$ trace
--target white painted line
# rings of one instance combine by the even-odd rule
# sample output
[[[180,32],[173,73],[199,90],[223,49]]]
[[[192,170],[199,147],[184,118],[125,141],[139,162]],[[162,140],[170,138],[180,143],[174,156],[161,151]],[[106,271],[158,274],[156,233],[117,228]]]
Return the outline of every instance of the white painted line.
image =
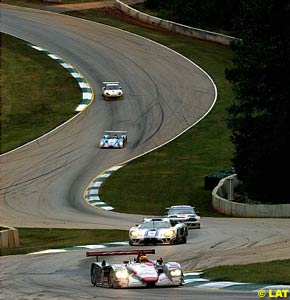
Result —
[[[99,190],[98,188],[94,188],[96,189],[92,189],[88,191],[88,196],[93,195],[97,195]]]
[[[94,182],[91,187],[91,188],[94,187],[100,187],[101,186],[103,182],[99,181],[98,182]]]
[[[89,201],[100,201],[100,200],[99,196],[90,196],[89,199]]]
[[[205,279],[197,278],[195,279],[185,279],[184,281],[186,284],[194,282],[201,282],[201,283],[205,282],[209,282],[209,280]]]
[[[111,171],[116,171],[123,167],[123,165],[119,166],[121,165],[116,165],[118,166],[115,166],[109,169]]]
[[[53,54],[49,54],[47,55],[53,59],[58,59],[63,60],[58,56]]]
[[[65,68],[70,69],[68,68],[73,69],[74,69],[74,67],[67,63],[60,63],[60,65],[61,65]]]
[[[95,206],[106,204],[105,202],[99,201],[92,204],[96,205]]]
[[[231,286],[235,285],[246,284],[248,283],[231,282],[212,282],[204,284],[203,283],[203,287],[207,287],[222,288]]]
[[[80,106],[79,104],[75,110],[76,111],[78,111],[79,112],[84,110],[88,105],[80,104]]]
[[[96,249],[104,248],[107,246],[101,245],[85,245],[81,246],[75,246],[79,248]]]
[[[82,98],[85,99],[91,99],[92,97],[92,93],[90,92],[87,92],[83,93],[83,94]]]
[[[42,48],[37,46],[33,46],[33,44],[31,47],[39,51],[46,51]]]
[[[75,78],[84,78],[78,73],[69,73]]]
[[[37,252],[29,253],[29,255],[38,254],[45,254],[56,253],[67,252],[67,250],[61,249],[48,249],[50,250],[46,250]]]
[[[128,245],[128,242],[111,242],[107,244],[114,245]]]
[[[100,179],[104,177],[104,178],[108,178],[111,174],[112,173],[106,173],[102,174],[99,178],[98,176],[97,179]]]
[[[101,207],[101,209],[108,210],[113,210],[114,208],[110,206],[104,206],[106,207]]]
[[[84,82],[79,82],[79,86],[82,88],[90,88],[89,84],[88,84]]]

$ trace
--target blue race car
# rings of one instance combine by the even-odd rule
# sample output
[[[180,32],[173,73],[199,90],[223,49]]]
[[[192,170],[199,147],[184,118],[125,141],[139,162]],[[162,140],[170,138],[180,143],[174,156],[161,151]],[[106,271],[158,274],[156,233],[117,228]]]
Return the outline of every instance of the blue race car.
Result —
[[[124,147],[127,142],[127,136],[126,131],[105,131],[105,133],[99,143],[99,148],[109,149],[110,148],[115,149],[119,149]]]

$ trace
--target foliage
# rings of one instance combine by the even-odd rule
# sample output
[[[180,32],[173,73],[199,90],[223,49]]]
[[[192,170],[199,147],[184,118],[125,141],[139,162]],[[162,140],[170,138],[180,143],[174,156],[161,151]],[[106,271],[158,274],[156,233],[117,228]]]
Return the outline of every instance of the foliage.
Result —
[[[232,133],[232,138],[236,151],[233,163],[239,178],[243,181],[244,189],[253,200],[270,203],[290,203],[287,176],[281,174],[284,166],[289,166],[290,140],[290,91],[289,87],[290,69],[290,26],[285,25],[289,24],[290,14],[290,8],[289,1],[261,0],[243,2],[240,24],[242,42],[232,46],[235,53],[233,61],[234,67],[226,72],[227,77],[231,82],[236,95],[236,100],[229,110],[230,115],[228,123]]]
[[[233,1],[229,0],[159,0],[145,0],[144,6],[149,9],[158,10],[160,14],[159,17],[168,19],[191,26],[210,29],[218,29],[218,28],[233,32],[235,30],[234,25],[235,24],[234,20],[239,14],[240,0]]]

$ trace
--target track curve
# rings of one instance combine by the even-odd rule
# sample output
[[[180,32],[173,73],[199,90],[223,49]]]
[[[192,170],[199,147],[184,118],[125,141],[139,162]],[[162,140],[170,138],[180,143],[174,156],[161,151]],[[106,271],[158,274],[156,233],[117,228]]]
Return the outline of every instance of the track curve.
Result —
[[[82,201],[82,192],[91,179],[105,168],[145,152],[174,137],[201,118],[211,107],[215,99],[215,89],[207,75],[183,57],[157,44],[128,33],[102,25],[66,16],[30,9],[1,5],[1,30],[47,49],[73,64],[87,77],[95,91],[95,101],[85,112],[51,134],[18,150],[0,157],[1,168],[0,213],[1,223],[17,227],[108,228],[117,228],[127,229],[142,217],[96,210]],[[194,299],[257,299],[256,293],[222,292],[190,288],[178,289],[155,289],[145,293],[141,290],[116,291],[89,287],[89,261],[82,251],[51,255],[37,255],[5,257],[1,258],[1,290],[0,299],[129,299],[192,299],[194,294]],[[190,231],[189,244],[158,248],[157,254],[162,253],[165,259],[181,261],[184,268],[203,267],[221,264],[271,260],[275,258],[289,258],[290,248],[290,220],[221,219],[203,218],[202,229]],[[122,151],[101,151],[96,146],[96,142],[105,130],[128,130],[129,144]],[[114,102],[103,101],[99,92],[103,80],[117,80],[121,82],[125,92],[125,100]]]
[[[16,226],[23,226],[96,228],[100,227],[113,228],[112,215],[87,206],[82,200],[82,193],[89,181],[97,174],[109,166],[131,158],[155,147],[174,137],[202,117],[211,108],[216,97],[214,85],[206,74],[185,58],[166,48],[137,36],[99,24],[75,18],[42,11],[3,6],[2,19],[2,30],[47,49],[60,56],[75,66],[87,77],[95,91],[95,101],[85,112],[52,134],[38,141],[0,158],[3,169],[1,173],[1,209],[0,216],[4,224]],[[127,130],[129,141],[125,149],[118,151],[97,149],[96,142],[102,135],[104,130]],[[121,81],[125,94],[124,101],[107,102],[102,100],[99,91],[103,80]],[[113,216],[118,219],[120,228],[126,228],[135,221],[137,217],[120,214]]]

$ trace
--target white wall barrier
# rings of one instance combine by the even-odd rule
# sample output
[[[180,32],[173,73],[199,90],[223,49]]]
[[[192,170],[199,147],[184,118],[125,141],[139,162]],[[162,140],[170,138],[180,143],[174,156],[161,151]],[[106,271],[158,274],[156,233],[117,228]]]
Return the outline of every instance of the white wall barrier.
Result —
[[[278,204],[274,205],[266,204],[249,204],[234,202],[226,199],[228,196],[228,184],[229,180],[233,179],[235,188],[238,184],[238,182],[236,174],[223,178],[219,183],[214,189],[212,193],[212,204],[214,209],[224,214],[229,216],[242,217],[265,217],[290,218],[290,204]]]
[[[148,15],[133,8],[124,3],[125,2],[129,4],[143,3],[145,0],[123,0],[124,2],[119,0],[115,0],[115,7],[120,10],[125,14],[143,22],[149,24],[154,25],[167,30],[184,35],[195,38],[225,45],[229,45],[232,41],[238,40],[237,38],[217,33],[196,28],[191,27],[163,19]]]

